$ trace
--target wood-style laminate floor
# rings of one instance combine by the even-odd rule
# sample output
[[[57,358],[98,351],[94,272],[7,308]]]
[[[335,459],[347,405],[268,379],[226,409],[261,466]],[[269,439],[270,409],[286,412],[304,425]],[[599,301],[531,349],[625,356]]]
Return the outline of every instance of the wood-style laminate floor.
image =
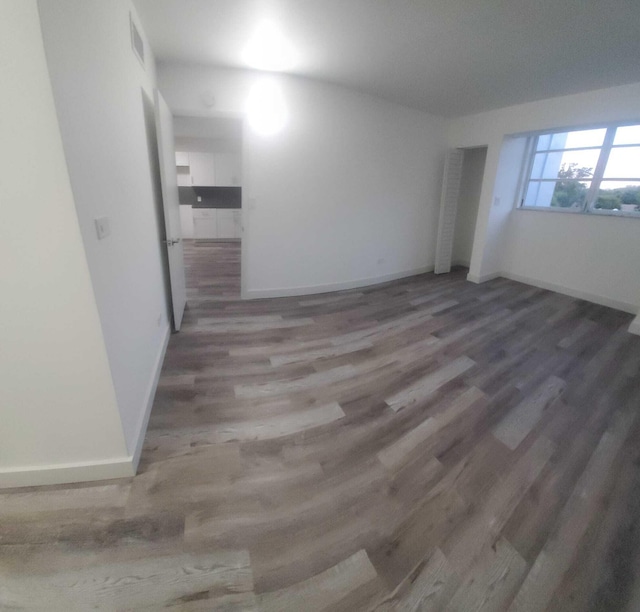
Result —
[[[630,315],[500,278],[479,286],[466,282],[464,269],[442,276],[427,274],[368,288],[296,298],[240,301],[238,243],[206,243],[186,245],[189,303],[182,331],[171,338],[137,477],[130,479],[0,493],[0,607],[4,610],[144,610],[401,611],[640,611],[640,338],[627,333]]]

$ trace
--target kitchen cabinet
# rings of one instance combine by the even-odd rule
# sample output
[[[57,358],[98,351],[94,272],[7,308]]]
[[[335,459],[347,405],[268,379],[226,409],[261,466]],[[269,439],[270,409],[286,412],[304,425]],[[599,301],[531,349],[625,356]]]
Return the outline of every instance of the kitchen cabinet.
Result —
[[[176,152],[175,154],[176,162],[176,166],[179,167],[188,167],[189,165],[189,153],[187,152]]]
[[[194,239],[214,239],[218,237],[217,226],[217,218],[216,209],[197,209],[193,209],[194,235]]]
[[[240,184],[240,160],[239,155],[230,153],[216,153],[214,161],[215,165],[215,172],[216,186],[236,186]]]
[[[192,206],[188,205],[179,205],[180,220],[182,233],[182,237],[185,239],[190,239],[194,238],[194,230],[193,211]]]
[[[241,170],[240,154],[235,153],[180,152],[179,152],[175,152],[178,186],[240,186]]]
[[[188,167],[178,166],[177,169],[177,184],[179,187],[192,186],[190,173]]]
[[[189,162],[189,152],[175,152],[176,165],[177,181],[178,186],[192,186]]]
[[[234,232],[234,237],[238,239],[242,237],[242,210],[233,210]]]
[[[199,239],[236,239],[241,238],[241,211],[232,209],[205,209],[193,208],[193,218],[194,238]]]
[[[197,186],[216,186],[215,173],[215,167],[214,156],[212,153],[190,152],[188,154],[191,179],[191,184]]]
[[[217,238],[235,238],[235,227],[233,215],[234,211],[230,209],[217,209]]]

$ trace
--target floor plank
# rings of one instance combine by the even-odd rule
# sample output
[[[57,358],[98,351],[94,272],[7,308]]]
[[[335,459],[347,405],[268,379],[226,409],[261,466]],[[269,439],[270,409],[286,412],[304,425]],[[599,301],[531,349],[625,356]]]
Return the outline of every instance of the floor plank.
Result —
[[[268,593],[263,593],[260,597],[260,607],[263,612],[280,612],[284,610],[303,610],[313,612],[330,609],[334,607],[356,589],[376,579],[377,573],[371,564],[365,550],[360,550],[355,554],[322,573],[312,577],[291,587]]]

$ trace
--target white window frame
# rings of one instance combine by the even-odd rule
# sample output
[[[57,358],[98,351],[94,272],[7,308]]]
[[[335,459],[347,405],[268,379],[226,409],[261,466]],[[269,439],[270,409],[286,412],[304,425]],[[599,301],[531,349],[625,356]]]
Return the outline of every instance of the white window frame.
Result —
[[[640,177],[624,177],[613,179],[605,179],[604,174],[611,151],[617,128],[633,125],[640,125],[640,120],[584,127],[561,128],[528,134],[519,188],[515,208],[522,210],[531,210],[557,213],[580,214],[636,218],[640,218],[640,211],[622,211],[594,208],[602,181],[615,182],[619,181],[640,182]],[[605,137],[601,146],[583,147],[576,147],[544,150],[547,152],[557,152],[567,150],[574,151],[599,149],[600,151],[596,166],[591,177],[583,182],[590,181],[590,185],[584,204],[581,208],[567,208],[547,206],[524,206],[524,201],[531,177],[537,147],[538,139],[543,136],[593,129],[606,129]],[[637,147],[639,144],[615,145],[615,148]],[[552,179],[540,179],[535,182],[558,182],[558,178]]]

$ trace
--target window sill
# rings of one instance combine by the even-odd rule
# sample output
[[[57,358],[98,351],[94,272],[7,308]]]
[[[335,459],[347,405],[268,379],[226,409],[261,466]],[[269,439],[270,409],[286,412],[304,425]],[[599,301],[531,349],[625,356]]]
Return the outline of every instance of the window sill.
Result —
[[[532,211],[539,212],[548,212],[556,214],[569,214],[573,215],[588,214],[581,210],[567,208],[555,207],[546,207],[524,206],[518,206],[516,210]]]
[[[571,209],[548,207],[532,207],[518,206],[515,210],[524,211],[542,212],[578,215],[597,217],[635,218],[636,219],[640,219],[640,212],[631,212],[621,211],[617,212],[609,211],[587,211]]]

